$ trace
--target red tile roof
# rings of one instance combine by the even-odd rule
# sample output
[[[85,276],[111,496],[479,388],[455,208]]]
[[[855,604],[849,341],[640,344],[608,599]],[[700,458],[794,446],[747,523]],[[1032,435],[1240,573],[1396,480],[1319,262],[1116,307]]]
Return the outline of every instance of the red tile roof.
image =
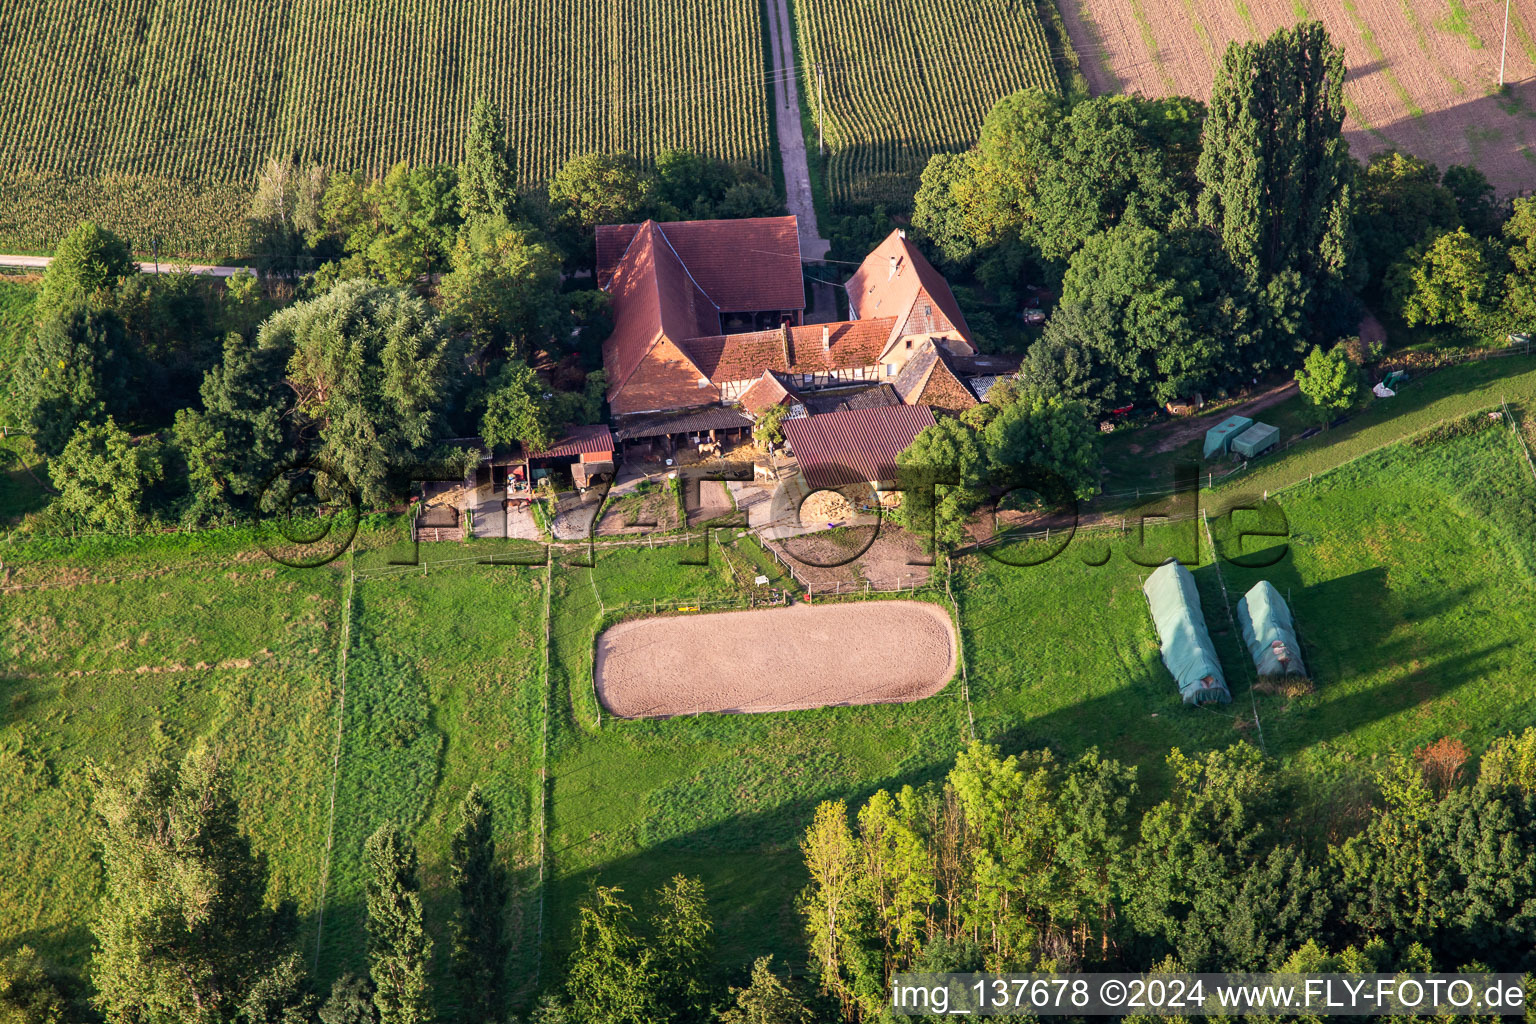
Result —
[[[600,452],[612,452],[615,446],[612,434],[607,424],[573,426],[547,450],[531,453],[527,457],[534,458],[562,458]]]
[[[765,409],[778,404],[797,404],[801,402],[800,396],[784,384],[774,372],[765,370],[761,377],[740,396],[739,403],[746,411],[754,417],[760,416]]]
[[[654,223],[648,222],[639,229],[614,271],[609,286],[615,330],[603,344],[604,367],[609,379],[608,395],[612,411],[617,414],[688,406],[717,399],[717,393],[700,394],[698,380],[703,374],[674,343],[678,340],[720,330],[718,312],[694,282]]]
[[[925,294],[942,315],[969,343],[973,339],[948,283],[901,231],[893,231],[864,261],[846,285],[851,311],[856,318],[893,317],[898,321],[888,337],[893,340],[901,333],[927,333],[926,326],[917,323],[907,327],[920,294]]]
[[[814,488],[834,487],[856,483],[890,481],[896,478],[896,456],[907,447],[921,430],[935,423],[931,410],[924,406],[900,405],[841,411],[785,421],[783,425],[788,443],[809,485]]]
[[[782,373],[819,373],[875,365],[886,343],[893,321],[883,319],[800,326],[790,328],[787,355],[784,329],[720,336],[691,338],[682,346],[696,366],[716,384],[753,379],[770,369]],[[828,332],[829,349],[823,349],[823,328]]]
[[[796,220],[793,215],[780,217],[668,222],[656,224],[700,288],[721,311],[738,312],[799,310],[806,307]],[[605,288],[643,224],[602,225],[596,229],[597,283]]]

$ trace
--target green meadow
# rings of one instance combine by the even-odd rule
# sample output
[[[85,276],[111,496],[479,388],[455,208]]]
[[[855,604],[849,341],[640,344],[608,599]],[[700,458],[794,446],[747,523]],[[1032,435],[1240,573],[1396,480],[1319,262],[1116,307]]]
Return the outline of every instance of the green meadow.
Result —
[[[706,544],[559,550],[548,566],[538,545],[476,542],[410,548],[396,526],[369,525],[352,555],[320,569],[291,569],[270,562],[241,531],[121,540],[37,541],[8,548],[0,617],[0,858],[9,865],[0,906],[0,949],[26,942],[71,965],[89,958],[89,916],[100,882],[89,833],[88,765],[125,766],[156,749],[211,745],[233,766],[250,833],[272,868],[272,897],[297,903],[303,945],[327,977],[362,965],[360,843],[383,820],[403,822],[418,838],[432,930],[443,939],[452,901],[444,866],[457,803],[472,782],[491,796],[515,890],[507,913],[516,941],[512,973],[529,993],[567,950],[576,901],[596,882],[619,885],[642,907],[651,890],[679,871],[704,879],[717,926],[719,971],[733,975],[766,951],[798,964],[802,949],[795,897],[805,882],[796,843],[817,802],[940,777],[971,732],[1008,748],[1049,747],[1066,757],[1090,747],[1137,766],[1144,800],[1161,795],[1168,749],[1200,751],[1248,739],[1318,789],[1306,811],[1332,829],[1338,785],[1363,786],[1373,763],[1450,734],[1473,748],[1535,719],[1536,484],[1507,425],[1459,406],[1447,425],[1406,416],[1397,442],[1339,430],[1336,446],[1298,446],[1264,467],[1278,489],[1288,537],[1241,542],[1261,513],[1216,514],[1247,491],[1229,486],[1210,496],[1212,518],[1127,531],[1082,531],[1057,556],[1037,565],[1008,565],[1040,551],[1022,547],[957,558],[950,572],[968,680],[916,704],[622,722],[603,715],[592,690],[591,647],[602,627],[665,604],[742,605],[754,572],[774,569],[749,538],[727,529]],[[1162,665],[1140,582],[1162,556],[1195,554],[1201,597],[1235,700],[1225,707],[1186,708]],[[1260,578],[1290,595],[1316,692],[1290,697],[1257,693],[1227,607]],[[1217,554],[1271,562],[1246,569]]]

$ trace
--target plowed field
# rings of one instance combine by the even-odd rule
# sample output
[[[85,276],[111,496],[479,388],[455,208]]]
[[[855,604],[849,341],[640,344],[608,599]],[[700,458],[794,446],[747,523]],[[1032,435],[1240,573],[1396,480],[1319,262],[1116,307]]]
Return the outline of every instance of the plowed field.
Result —
[[[1512,87],[1506,96],[1497,91],[1504,9],[1502,0],[1124,0],[1062,0],[1063,13],[1093,92],[1140,92],[1150,96],[1182,94],[1208,98],[1217,63],[1229,42],[1258,39],[1300,20],[1320,19],[1346,53],[1346,134],[1356,157],[1391,147],[1431,160],[1442,168],[1457,163],[1477,165],[1504,196],[1536,186],[1536,0],[1513,0],[1510,10],[1506,80]]]

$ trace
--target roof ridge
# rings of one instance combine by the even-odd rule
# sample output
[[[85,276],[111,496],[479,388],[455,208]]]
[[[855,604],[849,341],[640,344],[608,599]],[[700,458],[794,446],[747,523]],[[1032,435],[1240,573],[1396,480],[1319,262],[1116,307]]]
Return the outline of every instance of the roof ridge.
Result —
[[[626,245],[625,249],[614,263],[612,272],[610,272],[608,285],[600,288],[600,290],[607,291],[612,284],[618,268],[628,256],[636,241],[639,237],[647,221],[641,223]]]
[[[717,315],[721,312],[721,308],[709,293],[704,290],[694,277],[687,264],[676,251],[675,247],[660,224],[652,220],[646,222],[652,224],[656,230],[666,242],[668,247],[695,287],[712,305]]]

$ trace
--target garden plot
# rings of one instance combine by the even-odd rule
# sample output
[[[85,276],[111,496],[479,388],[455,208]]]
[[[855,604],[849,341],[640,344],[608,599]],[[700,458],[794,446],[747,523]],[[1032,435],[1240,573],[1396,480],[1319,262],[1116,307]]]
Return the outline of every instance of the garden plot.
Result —
[[[943,607],[923,602],[894,600],[814,605],[680,617],[643,618],[615,625],[597,638],[595,673],[597,693],[605,708],[622,717],[656,717],[709,711],[746,713],[913,701],[938,693],[956,672],[956,645],[953,624]]]

